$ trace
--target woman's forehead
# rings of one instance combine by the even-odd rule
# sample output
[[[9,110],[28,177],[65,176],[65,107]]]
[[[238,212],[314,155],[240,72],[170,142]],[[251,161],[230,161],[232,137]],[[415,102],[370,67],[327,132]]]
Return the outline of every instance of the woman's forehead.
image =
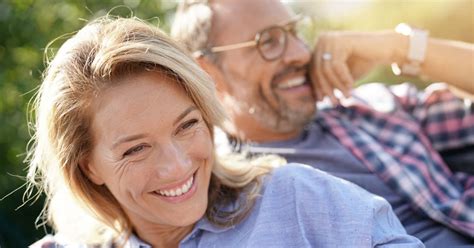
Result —
[[[93,109],[93,126],[96,131],[111,133],[119,133],[125,129],[144,128],[155,125],[169,125],[184,110],[194,105],[192,101],[177,81],[169,77],[164,76],[157,72],[149,72],[131,76],[125,78],[118,84],[103,91],[96,100]]]

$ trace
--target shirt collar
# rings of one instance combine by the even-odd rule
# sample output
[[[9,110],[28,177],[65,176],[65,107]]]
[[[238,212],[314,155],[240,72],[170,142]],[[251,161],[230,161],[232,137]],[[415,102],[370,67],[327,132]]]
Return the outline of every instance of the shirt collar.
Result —
[[[227,227],[222,228],[212,224],[209,221],[205,216],[198,221],[193,229],[180,243],[183,243],[191,239],[195,238],[198,234],[202,232],[221,233],[233,228],[233,226]],[[152,246],[143,241],[138,237],[136,235],[132,234],[128,240],[125,246],[125,248],[152,248]]]
[[[213,224],[206,218],[202,218],[196,225],[193,231],[200,231],[198,230],[207,231],[213,233],[221,233],[226,231],[232,228],[232,226],[228,227],[219,227]]]

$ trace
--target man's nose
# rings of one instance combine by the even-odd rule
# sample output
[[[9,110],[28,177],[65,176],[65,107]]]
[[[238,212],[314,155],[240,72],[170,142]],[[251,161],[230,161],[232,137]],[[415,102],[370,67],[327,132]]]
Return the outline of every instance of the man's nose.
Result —
[[[304,41],[296,36],[289,33],[288,37],[288,41],[286,51],[283,58],[283,61],[286,65],[301,66],[308,64],[311,58],[311,52],[310,50]]]

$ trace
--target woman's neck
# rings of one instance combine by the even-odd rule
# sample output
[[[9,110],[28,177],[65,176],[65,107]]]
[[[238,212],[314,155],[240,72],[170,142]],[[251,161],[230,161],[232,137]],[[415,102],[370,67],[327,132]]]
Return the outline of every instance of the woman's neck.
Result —
[[[138,226],[135,231],[139,238],[149,244],[153,247],[178,247],[181,240],[185,238],[193,229],[194,225],[183,227],[162,227]]]
[[[127,214],[132,225],[135,233],[139,239],[147,243],[153,247],[178,247],[180,242],[193,230],[195,223],[191,223],[190,225],[186,226],[175,226],[158,224],[150,221],[149,219],[146,219],[132,212],[128,212]]]

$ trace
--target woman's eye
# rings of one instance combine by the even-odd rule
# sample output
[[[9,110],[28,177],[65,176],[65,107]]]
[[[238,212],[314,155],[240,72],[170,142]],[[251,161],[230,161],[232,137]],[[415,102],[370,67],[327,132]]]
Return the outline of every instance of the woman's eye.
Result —
[[[185,131],[189,129],[195,125],[199,122],[197,119],[192,119],[182,124],[178,131],[178,133],[181,131]]]
[[[140,145],[136,146],[128,150],[124,153],[124,156],[132,155],[140,152],[144,150],[145,149],[145,145]]]

